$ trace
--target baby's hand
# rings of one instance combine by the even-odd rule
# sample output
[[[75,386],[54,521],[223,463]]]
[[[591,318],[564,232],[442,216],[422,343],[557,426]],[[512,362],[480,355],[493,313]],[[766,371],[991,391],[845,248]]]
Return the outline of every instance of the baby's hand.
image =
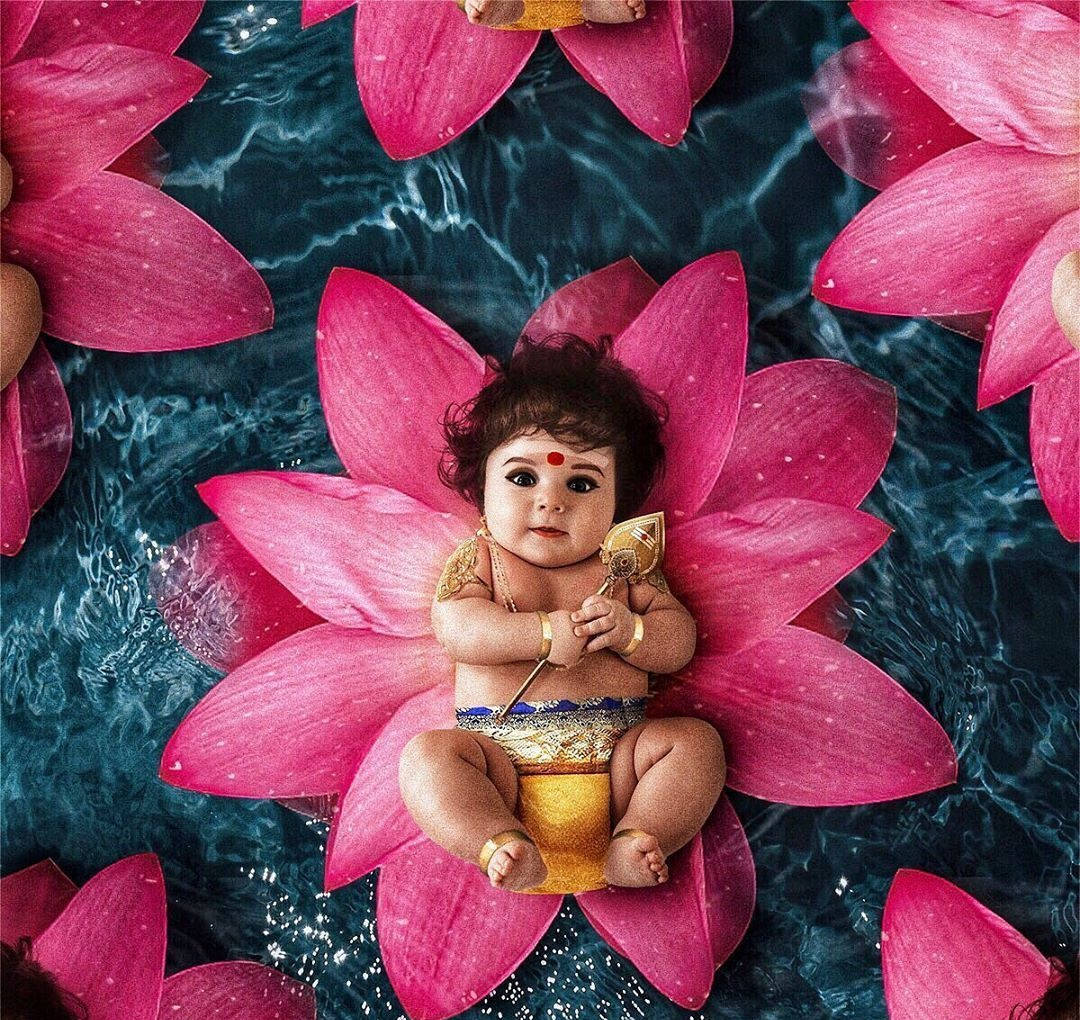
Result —
[[[634,637],[634,625],[632,612],[620,602],[602,596],[592,595],[585,599],[580,609],[572,614],[571,619],[576,625],[573,633],[589,639],[584,651],[590,653],[606,648],[617,650],[626,648]]]
[[[552,629],[552,644],[548,659],[551,664],[562,667],[569,667],[574,665],[581,659],[588,638],[577,634],[569,610],[557,610],[548,613]]]

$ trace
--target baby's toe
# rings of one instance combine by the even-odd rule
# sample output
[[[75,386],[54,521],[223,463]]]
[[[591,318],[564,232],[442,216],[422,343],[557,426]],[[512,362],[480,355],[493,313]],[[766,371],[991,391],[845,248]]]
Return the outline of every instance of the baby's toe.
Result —
[[[660,852],[659,843],[655,836],[648,834],[642,834],[636,838],[634,845],[637,850],[645,856]]]

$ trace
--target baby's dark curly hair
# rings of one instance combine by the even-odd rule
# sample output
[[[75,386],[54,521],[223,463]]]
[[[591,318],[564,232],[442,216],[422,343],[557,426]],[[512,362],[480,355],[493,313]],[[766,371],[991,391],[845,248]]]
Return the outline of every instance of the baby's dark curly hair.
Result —
[[[32,957],[32,944],[29,938],[24,937],[11,944],[0,942],[0,1017],[4,1020],[86,1020],[88,1013],[86,1006],[77,998],[61,988],[52,974],[41,967]]]
[[[1051,960],[1052,984],[1048,991],[1036,1001],[1025,1006],[1019,1005],[1013,1007],[1009,1020],[1076,1020],[1080,999],[1078,992],[1080,985],[1078,958],[1073,957],[1070,963],[1066,964],[1056,958]]]
[[[660,432],[668,416],[665,400],[642,384],[633,372],[612,356],[613,340],[607,335],[593,342],[571,333],[556,333],[538,341],[522,336],[518,349],[504,370],[496,365],[494,375],[468,403],[451,405],[444,416],[443,429],[447,445],[438,468],[441,481],[483,512],[485,463],[492,450],[510,439],[540,431],[582,451],[610,445],[614,448],[616,468],[616,520],[627,519],[639,509],[662,474],[665,456]]]

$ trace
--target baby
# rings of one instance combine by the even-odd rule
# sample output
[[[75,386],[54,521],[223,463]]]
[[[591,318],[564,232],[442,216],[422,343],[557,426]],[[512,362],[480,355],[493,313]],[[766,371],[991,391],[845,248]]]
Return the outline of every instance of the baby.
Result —
[[[677,672],[693,655],[697,633],[692,617],[669,590],[658,568],[635,585],[622,582],[607,596],[595,595],[607,575],[598,550],[613,522],[634,515],[663,467],[663,402],[611,356],[610,338],[594,343],[563,333],[536,344],[525,339],[507,369],[494,377],[469,404],[448,410],[444,428],[448,443],[440,476],[483,512],[481,530],[453,554],[441,578],[431,613],[436,636],[456,664],[457,729],[422,732],[403,751],[399,773],[403,800],[428,837],[462,859],[477,861],[494,886],[517,891],[578,892],[609,886],[651,886],[668,879],[667,857],[697,834],[719,797],[726,771],[721,741],[710,724],[691,718],[644,719],[649,674]],[[546,656],[551,664],[503,721],[496,719],[536,661]]]
[[[645,16],[645,0],[457,0],[459,6],[467,15],[470,22],[495,28],[535,30],[571,27],[586,22],[614,24],[632,22]]]

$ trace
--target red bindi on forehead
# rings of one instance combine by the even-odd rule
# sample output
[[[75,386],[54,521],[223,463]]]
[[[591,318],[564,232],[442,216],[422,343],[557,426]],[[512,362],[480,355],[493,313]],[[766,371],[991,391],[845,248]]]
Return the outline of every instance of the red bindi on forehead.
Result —
[[[548,452],[546,459],[549,464],[556,466],[563,464],[565,459],[564,455],[557,451]]]

